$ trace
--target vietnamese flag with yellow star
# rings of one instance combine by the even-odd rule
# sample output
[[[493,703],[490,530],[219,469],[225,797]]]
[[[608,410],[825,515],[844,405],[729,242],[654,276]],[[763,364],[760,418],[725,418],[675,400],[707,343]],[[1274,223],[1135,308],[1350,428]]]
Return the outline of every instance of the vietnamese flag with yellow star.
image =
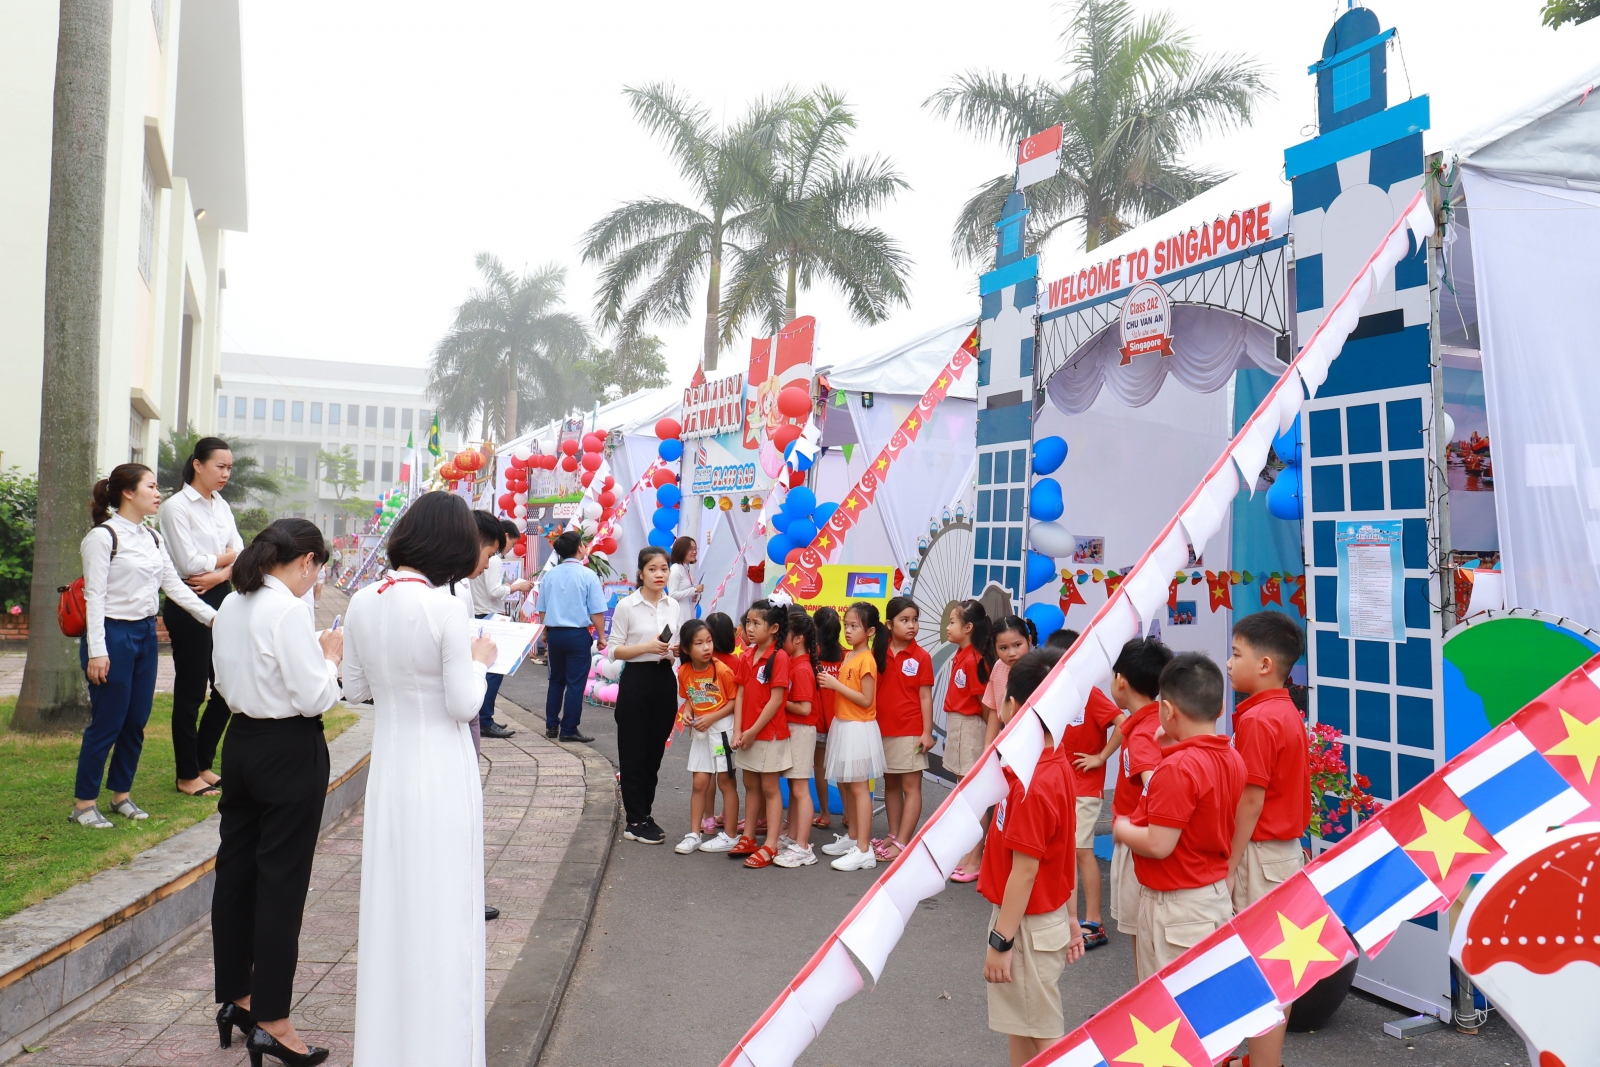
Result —
[[[1590,803],[1590,808],[1569,821],[1600,820],[1600,690],[1590,672],[1600,670],[1600,655],[1569,674],[1563,681],[1525,706],[1510,719],[1566,781]]]
[[[1323,897],[1302,871],[1297,873],[1251,907],[1235,917],[1233,927],[1254,958],[1281,1005],[1287,1005],[1308,991],[1317,981],[1339,970],[1357,950]]]
[[[1199,1037],[1163,984],[1152,978],[1140,984],[1095,1016],[1084,1027],[1109,1066],[1128,1065],[1132,1067],[1210,1067],[1211,1061]]]
[[[1384,808],[1378,818],[1401,847],[1442,893],[1445,907],[1454,902],[1473,875],[1486,872],[1505,852],[1440,777],[1430,777],[1396,801]]]

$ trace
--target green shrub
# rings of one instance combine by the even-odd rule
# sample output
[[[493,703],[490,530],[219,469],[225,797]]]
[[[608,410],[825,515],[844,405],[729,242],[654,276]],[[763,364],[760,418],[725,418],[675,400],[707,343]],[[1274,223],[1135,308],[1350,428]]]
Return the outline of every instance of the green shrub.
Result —
[[[0,472],[0,605],[9,613],[13,607],[27,608],[34,553],[34,532],[37,507],[37,476],[21,474],[20,468],[14,467]]]

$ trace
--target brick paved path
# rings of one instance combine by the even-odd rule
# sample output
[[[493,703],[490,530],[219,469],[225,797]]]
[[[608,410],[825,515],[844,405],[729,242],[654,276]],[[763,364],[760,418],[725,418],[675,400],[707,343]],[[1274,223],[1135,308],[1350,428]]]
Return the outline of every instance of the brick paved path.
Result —
[[[483,741],[486,901],[500,909],[502,918],[487,924],[487,1003],[491,1006],[537,922],[541,906],[581,815],[584,798],[583,763],[579,756],[544,738],[535,721],[502,700],[498,709],[500,721],[517,720],[520,730],[513,739]],[[236,1032],[232,1051],[219,1051],[214,1016],[211,933],[208,925],[90,1010],[47,1036],[41,1052],[12,1059],[12,1067],[153,1067],[157,1065],[235,1067],[248,1061]],[[354,1020],[362,821],[359,808],[319,844],[301,938],[292,1020],[306,1042],[331,1048],[330,1066],[351,1064]]]

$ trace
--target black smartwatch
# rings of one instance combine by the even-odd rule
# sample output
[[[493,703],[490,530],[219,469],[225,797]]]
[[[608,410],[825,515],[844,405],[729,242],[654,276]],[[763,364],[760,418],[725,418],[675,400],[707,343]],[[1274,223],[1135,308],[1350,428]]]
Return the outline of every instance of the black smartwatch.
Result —
[[[1015,938],[1007,939],[998,934],[997,930],[991,929],[988,936],[988,942],[990,946],[997,951],[1002,953],[1012,951],[1015,942]]]

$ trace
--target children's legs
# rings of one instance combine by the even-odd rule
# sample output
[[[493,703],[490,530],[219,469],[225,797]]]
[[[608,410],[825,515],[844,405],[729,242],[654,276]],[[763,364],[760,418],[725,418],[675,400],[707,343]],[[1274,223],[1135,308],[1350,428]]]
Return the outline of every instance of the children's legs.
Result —
[[[828,801],[828,783],[825,771],[825,747],[819,743],[815,750],[813,780],[815,784],[817,800],[817,814],[828,820],[831,827],[831,814]]]
[[[755,839],[758,813],[764,810],[759,799],[762,795],[762,775],[758,772],[746,770],[744,774],[745,798],[745,824],[743,835]]]
[[[739,799],[737,783],[732,773],[721,773],[716,776],[723,798],[724,832],[734,837],[737,824],[739,807]]]
[[[1009,1062],[1012,1067],[1021,1067],[1055,1042],[1048,1039],[1036,1039],[1028,1036],[1008,1035],[1009,1045]]]
[[[707,811],[707,796],[711,782],[711,774],[704,772],[694,772],[692,781],[690,819],[690,833],[700,833],[703,819]]]
[[[916,830],[922,810],[922,787],[921,772],[912,772],[901,776],[904,801],[900,819],[894,831],[898,841],[903,844],[909,841]]]
[[[1248,1040],[1249,1059],[1252,1067],[1282,1067],[1282,1053],[1285,1041],[1287,1023],[1283,1023],[1268,1033]]]
[[[789,836],[803,849],[809,846],[811,823],[814,809],[810,791],[810,778],[790,778],[788,783],[790,794],[789,821]]]
[[[871,850],[871,831],[872,797],[867,781],[847,783],[847,809],[849,814],[850,826],[858,849],[865,851]]]
[[[1081,896],[1084,904],[1084,921],[1101,923],[1102,888],[1100,870],[1093,848],[1077,848],[1076,853],[1078,873],[1078,883],[1082,888]]]
[[[758,789],[765,799],[765,810],[768,827],[764,844],[775,852],[777,851],[783,810],[782,796],[780,786],[781,772],[767,772],[756,774],[759,781]]]
[[[884,788],[888,833],[892,835],[897,831],[904,806],[903,781],[906,775],[895,773],[885,773],[884,778]]]

